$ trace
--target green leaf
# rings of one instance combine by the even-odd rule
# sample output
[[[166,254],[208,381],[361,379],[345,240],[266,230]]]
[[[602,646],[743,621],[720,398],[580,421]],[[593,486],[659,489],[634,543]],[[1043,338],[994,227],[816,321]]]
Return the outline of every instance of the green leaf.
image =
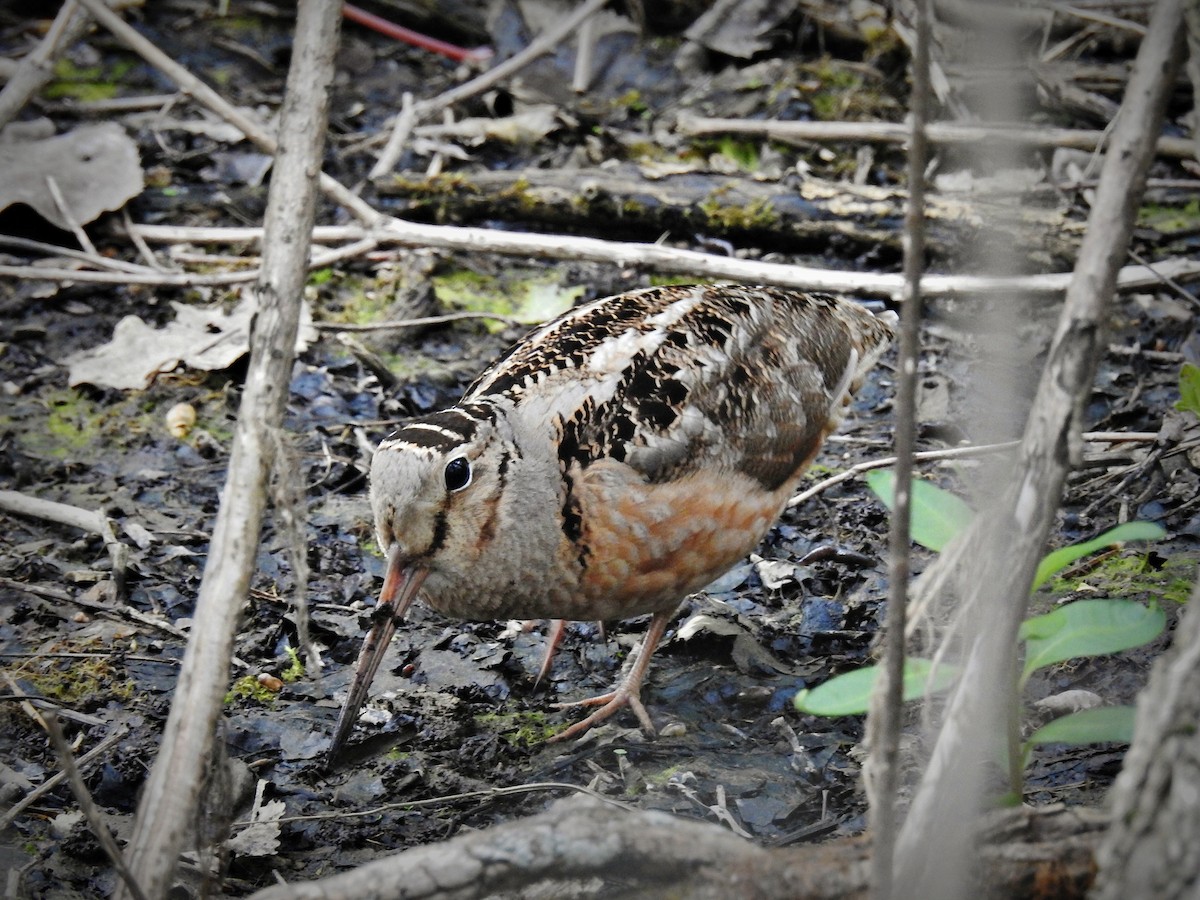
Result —
[[[1049,613],[1026,620],[1021,626],[1020,637],[1026,641],[1026,660],[1021,682],[1037,669],[1073,658],[1109,654],[1139,646],[1157,637],[1165,627],[1166,617],[1161,609],[1130,601],[1109,599],[1105,600],[1081,600],[1063,606]]]
[[[936,552],[940,552],[949,541],[965,530],[975,512],[959,497],[924,480],[913,478],[911,498],[911,537],[917,543]],[[871,489],[890,510],[894,510],[894,494],[895,472],[889,469],[869,471],[866,478]]]
[[[872,665],[839,675],[812,689],[798,692],[794,702],[798,712],[826,716],[840,716],[866,714],[880,667]],[[958,675],[958,668],[948,665],[939,665],[934,673],[932,660],[910,658],[905,661],[903,700],[908,701],[921,698],[928,692],[937,693],[949,687]]]
[[[1134,706],[1114,706],[1082,710],[1051,721],[1034,732],[1027,741],[1027,746],[1056,743],[1083,745],[1104,742],[1130,743],[1133,737],[1135,710]]]
[[[1056,573],[1081,558],[1118,543],[1137,540],[1157,540],[1166,536],[1166,531],[1156,523],[1136,521],[1117,526],[1089,541],[1060,548],[1046,555],[1038,566],[1032,587],[1033,591],[1041,586]]]
[[[1175,409],[1186,412],[1190,411],[1200,417],[1200,367],[1190,363],[1185,363],[1182,367],[1179,378],[1180,400],[1175,403]]]

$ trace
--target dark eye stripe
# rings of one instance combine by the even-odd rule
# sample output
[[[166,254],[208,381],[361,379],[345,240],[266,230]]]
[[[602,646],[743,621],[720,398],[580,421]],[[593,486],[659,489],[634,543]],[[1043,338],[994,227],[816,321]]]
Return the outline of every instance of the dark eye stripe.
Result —
[[[434,523],[433,532],[429,546],[424,555],[425,557],[430,558],[438,554],[444,545],[448,534],[448,506],[444,506],[439,510]]]
[[[489,404],[473,403],[462,407],[454,407],[410,421],[388,436],[381,446],[405,445],[414,448],[448,452],[474,438],[481,424],[495,422],[496,413]]]

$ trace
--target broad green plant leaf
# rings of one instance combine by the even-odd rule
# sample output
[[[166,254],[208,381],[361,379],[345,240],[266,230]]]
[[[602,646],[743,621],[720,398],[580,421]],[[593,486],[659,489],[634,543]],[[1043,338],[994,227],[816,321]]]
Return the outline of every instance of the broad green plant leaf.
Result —
[[[975,512],[959,497],[924,480],[913,478],[911,500],[911,536],[914,541],[932,551],[940,552],[949,541],[965,530]],[[870,488],[890,510],[894,509],[895,472],[889,469],[870,471],[865,478]]]
[[[1185,412],[1191,412],[1200,417],[1200,367],[1186,362],[1182,367],[1179,378],[1180,400],[1175,403],[1175,409]]]
[[[1021,626],[1020,636],[1026,643],[1026,660],[1021,680],[1023,686],[1031,673],[1040,668],[1073,658],[1109,654],[1139,646],[1157,637],[1165,627],[1166,615],[1161,609],[1126,600],[1079,600],[1058,608],[1049,613],[1026,620]]]
[[[1124,706],[1102,707],[1078,711],[1051,721],[1031,734],[1026,743],[1027,748],[1035,745],[1057,743],[1080,745],[1104,742],[1131,743],[1134,729],[1135,706]]]
[[[1166,536],[1166,531],[1160,525],[1150,522],[1134,521],[1117,526],[1089,541],[1060,548],[1046,555],[1037,568],[1032,589],[1038,589],[1055,574],[1083,557],[1118,543],[1139,540],[1159,540]]]
[[[799,691],[794,700],[796,709],[803,713],[832,717],[865,714],[869,708],[870,696],[876,682],[879,670],[879,666],[868,666],[836,676],[815,688]],[[932,661],[926,659],[910,658],[905,661],[903,692],[904,701],[919,699],[928,693],[937,693],[949,687],[957,676],[959,669],[942,663],[934,671]]]

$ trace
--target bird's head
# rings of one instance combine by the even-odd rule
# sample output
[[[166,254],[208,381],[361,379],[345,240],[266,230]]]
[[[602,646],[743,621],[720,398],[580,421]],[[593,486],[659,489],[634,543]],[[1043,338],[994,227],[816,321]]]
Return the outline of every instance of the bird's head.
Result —
[[[437,576],[456,565],[470,564],[494,533],[496,509],[508,464],[508,454],[497,432],[495,420],[481,410],[456,408],[411,421],[381,443],[372,461],[370,495],[378,541],[391,563]]]
[[[378,540],[387,557],[386,571],[372,625],[364,641],[350,691],[339,718],[327,756],[331,762],[348,735],[398,624],[428,578],[428,587],[453,582],[461,567],[469,567],[494,534],[496,514],[510,452],[500,437],[495,411],[477,405],[453,408],[409,422],[382,441],[372,461],[370,495]]]

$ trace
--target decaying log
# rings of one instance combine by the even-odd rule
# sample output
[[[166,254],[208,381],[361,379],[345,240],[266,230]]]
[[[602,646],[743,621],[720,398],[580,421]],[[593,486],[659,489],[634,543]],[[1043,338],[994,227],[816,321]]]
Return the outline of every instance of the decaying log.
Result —
[[[904,190],[836,183],[813,178],[759,181],[739,175],[694,172],[648,175],[636,165],[628,164],[609,169],[460,173],[428,179],[395,178],[377,183],[379,194],[402,201],[391,207],[397,215],[459,224],[485,220],[524,221],[557,228],[588,228],[605,221],[629,235],[690,234],[750,240],[772,247],[825,249],[832,239],[868,247],[892,247],[899,253],[906,195]],[[1001,231],[1022,252],[1058,259],[1073,259],[1082,233],[1082,223],[1072,223],[1058,210],[1025,203],[1019,219],[1000,223],[985,199],[936,195],[928,197],[927,212],[930,251],[938,256],[958,251],[981,230]]]

